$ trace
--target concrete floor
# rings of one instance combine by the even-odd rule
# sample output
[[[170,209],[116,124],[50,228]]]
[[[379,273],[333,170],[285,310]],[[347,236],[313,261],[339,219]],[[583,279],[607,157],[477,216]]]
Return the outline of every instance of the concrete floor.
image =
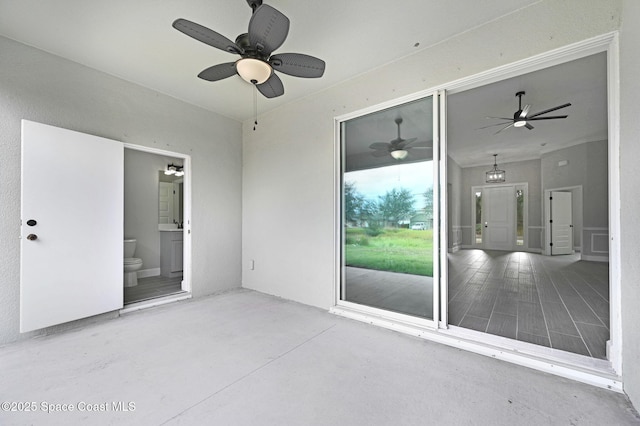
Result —
[[[162,425],[316,425],[430,425],[533,425],[550,424],[610,425],[640,424],[640,418],[623,395],[332,315],[325,311],[250,291],[240,290],[220,295],[167,305],[81,328],[0,348],[0,401],[34,402],[37,412],[0,412],[1,425],[71,425],[75,424]],[[42,413],[43,404],[72,404],[73,412]],[[135,404],[135,410],[115,411],[114,403]],[[86,411],[87,405],[95,409],[106,407],[108,411]]]

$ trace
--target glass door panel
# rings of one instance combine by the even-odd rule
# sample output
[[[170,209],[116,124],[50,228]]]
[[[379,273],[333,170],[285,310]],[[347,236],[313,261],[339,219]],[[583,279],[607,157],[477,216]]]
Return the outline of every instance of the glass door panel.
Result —
[[[408,315],[429,319],[434,319],[434,264],[438,261],[434,245],[434,199],[433,124],[433,98],[429,97],[341,122],[342,157],[342,269],[341,300]]]

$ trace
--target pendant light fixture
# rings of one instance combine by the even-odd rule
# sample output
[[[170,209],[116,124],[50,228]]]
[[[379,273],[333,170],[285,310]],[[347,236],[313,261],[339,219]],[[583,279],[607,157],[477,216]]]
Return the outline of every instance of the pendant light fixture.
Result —
[[[494,166],[492,170],[486,172],[486,183],[501,183],[505,182],[506,178],[506,172],[497,168],[497,154],[493,154],[494,158]]]

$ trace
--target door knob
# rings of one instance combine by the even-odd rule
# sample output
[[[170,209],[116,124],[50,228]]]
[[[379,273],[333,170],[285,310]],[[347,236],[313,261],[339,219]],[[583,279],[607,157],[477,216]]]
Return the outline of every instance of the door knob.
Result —
[[[38,238],[36,234],[29,234],[26,238],[31,241],[37,240],[37,238]]]

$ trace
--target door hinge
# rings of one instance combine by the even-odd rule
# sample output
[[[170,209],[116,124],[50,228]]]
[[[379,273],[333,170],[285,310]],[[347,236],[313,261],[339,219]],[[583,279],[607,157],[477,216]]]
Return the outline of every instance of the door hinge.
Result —
[[[553,223],[553,222],[552,218],[549,222],[552,223]]]
[[[553,243],[551,241],[550,246],[553,246]]]

